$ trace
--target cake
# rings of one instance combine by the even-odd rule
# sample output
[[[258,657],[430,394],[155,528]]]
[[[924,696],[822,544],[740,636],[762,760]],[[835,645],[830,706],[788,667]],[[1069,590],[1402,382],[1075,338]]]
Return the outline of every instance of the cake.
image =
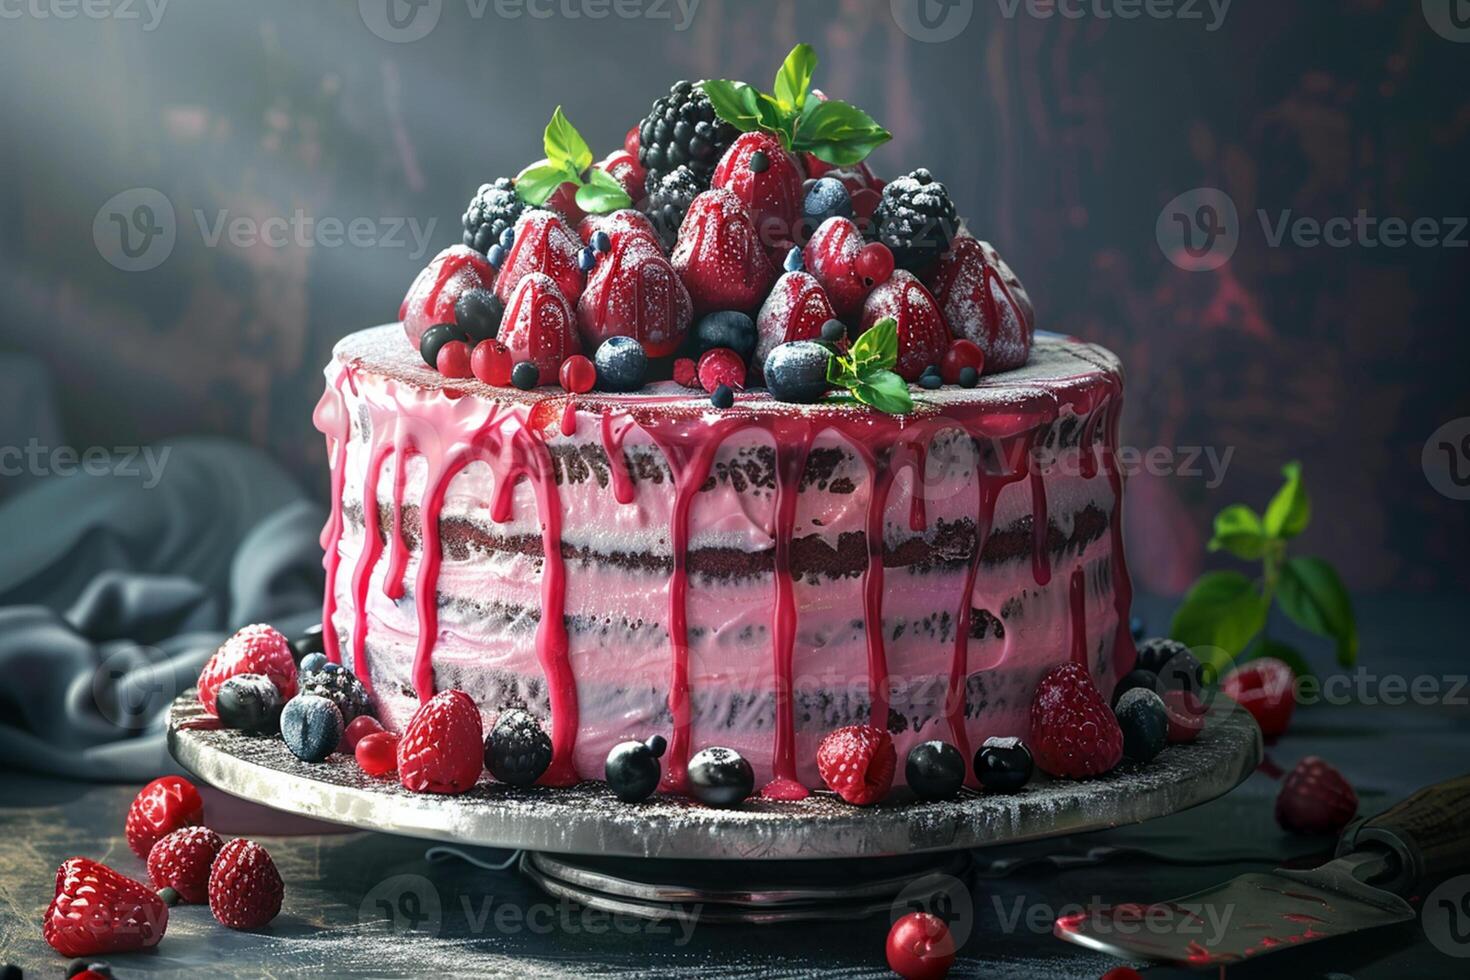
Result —
[[[1082,665],[1105,693],[1134,662],[1121,527],[1122,483],[1116,460],[1123,377],[1116,357],[1092,343],[1036,331],[1030,297],[992,247],[956,226],[945,188],[922,169],[885,186],[865,165],[839,169],[766,131],[727,132],[718,89],[679,83],[629,135],[628,147],[592,168],[643,194],[623,200],[573,166],[558,171],[550,126],[545,164],[482,188],[465,217],[465,243],[445,250],[411,287],[397,322],[352,334],[336,344],[315,418],[331,457],[331,515],[325,530],[324,652],[364,681],[385,727],[401,732],[421,702],[452,688],[472,697],[487,730],[510,708],[527,710],[549,733],[553,758],[540,782],[558,787],[601,777],[611,748],[630,739],[667,738],[662,790],[685,791],[690,756],[712,744],[740,753],[768,798],[797,799],[822,785],[815,758],[821,738],[844,725],[870,725],[888,732],[898,753],[939,738],[969,757],[989,736],[1028,736],[1028,709],[1041,675],[1067,661]],[[710,167],[669,169],[668,163],[710,143],[724,144]],[[671,148],[667,119],[692,120],[705,143]]]

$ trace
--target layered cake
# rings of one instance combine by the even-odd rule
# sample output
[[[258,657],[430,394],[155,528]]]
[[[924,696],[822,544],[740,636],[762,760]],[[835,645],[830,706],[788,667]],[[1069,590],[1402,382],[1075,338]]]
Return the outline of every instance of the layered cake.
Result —
[[[792,800],[821,785],[816,747],[829,732],[857,724],[888,732],[901,759],[916,743],[943,739],[967,759],[988,736],[1028,736],[1028,710],[1041,675],[1067,661],[1081,665],[1104,694],[1134,662],[1116,454],[1123,382],[1117,358],[1092,343],[1035,332],[1032,300],[996,251],[964,230],[944,187],[927,169],[884,183],[845,145],[769,130],[727,108],[729,93],[711,83],[678,83],[629,134],[626,147],[596,166],[560,110],[546,134],[547,161],[481,188],[465,217],[464,243],[445,250],[412,286],[397,323],[358,332],[336,345],[314,422],[328,439],[334,505],[325,531],[325,653],[363,680],[386,727],[401,732],[420,704],[446,689],[468,693],[488,730],[510,708],[526,710],[550,736],[549,786],[600,778],[615,743],[664,737],[663,790],[684,790],[691,756],[710,745],[739,753],[768,797]],[[803,90],[802,100],[833,108],[874,146],[888,135],[857,109]]]

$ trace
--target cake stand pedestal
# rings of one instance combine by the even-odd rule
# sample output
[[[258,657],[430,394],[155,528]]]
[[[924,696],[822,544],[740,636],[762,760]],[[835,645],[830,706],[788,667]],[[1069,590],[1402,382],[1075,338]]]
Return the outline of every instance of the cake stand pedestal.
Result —
[[[567,789],[506,787],[486,780],[459,797],[410,793],[394,781],[369,778],[345,755],[312,765],[296,759],[278,737],[253,736],[219,728],[190,690],[173,702],[167,741],[174,757],[199,778],[223,791],[291,813],[359,828],[463,845],[521,850],[520,869],[548,893],[602,910],[648,918],[697,918],[702,922],[764,922],[863,917],[898,903],[922,904],[955,883],[968,866],[968,850],[1129,825],[1177,812],[1221,796],[1251,774],[1262,756],[1260,731],[1247,713],[1222,697],[1196,743],[1171,746],[1148,765],[1125,764],[1103,778],[1079,782],[1038,777],[1017,794],[963,793],[953,800],[925,804],[903,790],[874,807],[854,808],[823,791],[794,804],[754,800],[735,810],[712,809],[682,798],[657,797],[633,806],[619,802],[602,783],[589,782]]]

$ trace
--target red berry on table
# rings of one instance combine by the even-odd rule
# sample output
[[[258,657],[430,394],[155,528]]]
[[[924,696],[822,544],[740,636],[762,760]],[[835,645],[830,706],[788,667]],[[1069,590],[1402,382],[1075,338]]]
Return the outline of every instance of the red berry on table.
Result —
[[[1287,831],[1305,835],[1326,835],[1339,833],[1356,815],[1359,801],[1356,792],[1338,770],[1319,757],[1309,756],[1300,761],[1284,780],[1276,801],[1275,814],[1278,824]]]
[[[864,284],[870,287],[875,287],[887,281],[891,276],[895,268],[895,264],[891,250],[881,242],[872,242],[861,248],[854,262],[854,270],[864,280]]]
[[[366,736],[356,744],[354,755],[360,768],[369,776],[380,777],[393,773],[397,766],[397,753],[400,740],[398,736],[392,733],[379,731]]]
[[[1103,774],[1114,768],[1123,756],[1123,734],[1115,715],[1094,685],[1086,670],[1076,663],[1068,662],[1055,667],[1041,679],[1030,706],[1031,747],[1037,766],[1052,776],[1080,779]]]
[[[200,904],[207,902],[210,871],[214,860],[224,843],[217,833],[202,826],[195,826],[173,831],[154,844],[147,858],[148,877],[156,889],[173,888],[185,902]]]
[[[927,366],[940,363],[951,342],[949,331],[933,297],[918,279],[906,270],[897,270],[888,281],[872,290],[863,304],[861,319],[861,331],[866,331],[882,318],[891,317],[896,320],[898,337],[898,360],[894,370],[909,382],[919,381]]]
[[[405,730],[398,747],[398,770],[401,784],[410,791],[449,794],[463,793],[473,787],[483,768],[484,741],[482,717],[473,700],[464,691],[448,690],[439,693],[418,708]]]
[[[579,394],[591,391],[596,382],[596,370],[591,360],[577,353],[564,361],[559,371],[560,385],[569,392]]]
[[[1295,674],[1289,665],[1277,658],[1262,656],[1234,670],[1222,680],[1222,691],[1251,713],[1266,737],[1276,737],[1284,734],[1288,727],[1296,704],[1295,685]]]
[[[763,365],[771,351],[782,344],[794,341],[821,339],[824,325],[838,317],[833,304],[818,279],[810,273],[797,271],[784,274],[777,282],[762,306],[756,322],[757,341],[752,359],[752,365]]]
[[[955,238],[949,250],[942,255],[927,281],[953,335],[974,341],[985,352],[990,372],[1015,369],[1026,363],[1033,340],[1035,315],[1029,295],[1014,273],[989,243],[981,242],[965,233]]]
[[[130,806],[125,823],[125,836],[132,851],[145,860],[156,842],[168,834],[183,827],[199,825],[203,819],[203,801],[194,785],[180,776],[164,776],[150,782],[137,795]]]
[[[892,785],[896,768],[896,752],[888,731],[869,725],[855,725],[837,729],[825,736],[819,746],[817,756],[818,771],[825,783],[846,802],[856,805],[867,805],[877,802],[887,795]]]
[[[530,362],[537,370],[537,384],[548,385],[556,382],[561,364],[570,356],[581,351],[575,329],[575,314],[571,304],[551,278],[538,272],[531,272],[524,276],[509,299],[502,328],[497,339],[507,348],[515,364]]]
[[[696,362],[690,358],[678,358],[673,365],[673,381],[687,388],[700,388]]]
[[[889,967],[906,980],[937,980],[946,976],[955,962],[956,952],[953,938],[945,922],[937,916],[924,912],[912,912],[898,919],[891,928],[886,941],[886,956]]]
[[[974,369],[977,374],[983,373],[985,358],[984,352],[974,342],[964,339],[953,340],[945,353],[940,365],[941,373],[944,383],[950,385],[959,384],[963,370],[967,367]]]
[[[585,348],[594,351],[611,336],[628,336],[640,341],[649,357],[671,356],[682,345],[692,321],[693,307],[688,291],[653,237],[636,232],[608,238],[609,251],[595,264],[577,305],[577,326]]]
[[[777,269],[768,258],[749,213],[739,199],[728,190],[713,189],[698,195],[691,204],[680,228],[670,261],[686,287],[691,298],[696,316],[720,310],[752,311],[760,305],[776,276]]]
[[[57,871],[54,896],[43,918],[43,935],[46,942],[64,956],[77,957],[142,949],[156,945],[165,933],[169,916],[168,906],[152,889],[90,859],[75,857],[64,862]]]
[[[369,735],[384,732],[382,725],[373,715],[361,714],[348,723],[344,731],[342,743],[346,752],[352,752],[360,741]]]
[[[549,276],[569,303],[575,303],[584,288],[585,276],[578,265],[584,244],[566,220],[552,210],[536,209],[525,212],[518,220],[514,228],[512,243],[505,255],[495,285],[495,294],[507,305],[502,324],[509,323],[512,297],[525,277],[532,274]],[[501,340],[512,346],[503,336],[503,324]]]
[[[233,929],[255,929],[265,926],[279,914],[284,894],[284,884],[268,852],[255,842],[240,837],[225,844],[213,862],[208,882],[208,899],[211,912],[221,924]]]
[[[298,671],[289,643],[281,633],[268,625],[257,624],[241,628],[219,648],[202,669],[198,681],[198,695],[203,708],[211,714],[216,714],[216,697],[219,686],[230,677],[240,674],[261,674],[269,677],[280,693],[282,701],[288,700],[297,693]]]
[[[422,334],[435,324],[456,323],[456,304],[465,293],[475,289],[492,289],[498,276],[484,255],[466,245],[455,245],[439,253],[415,279],[400,307],[399,316],[408,339],[415,350],[420,350]]]
[[[472,376],[469,344],[459,340],[454,340],[442,345],[436,359],[436,367],[440,374],[448,378],[468,378]]]
[[[743,389],[746,378],[746,365],[742,358],[734,351],[728,348],[714,348],[704,353],[699,360],[697,369],[700,386],[707,392],[713,392],[723,384],[731,389]]]
[[[498,340],[488,339],[477,345],[471,355],[471,370],[475,377],[485,384],[500,387],[509,386],[515,360],[505,345]]]

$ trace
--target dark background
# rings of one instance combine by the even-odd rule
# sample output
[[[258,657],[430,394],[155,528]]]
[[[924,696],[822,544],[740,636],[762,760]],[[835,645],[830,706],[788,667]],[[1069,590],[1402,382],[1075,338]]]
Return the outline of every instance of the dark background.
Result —
[[[32,356],[51,375],[70,445],[118,447],[195,433],[228,435],[266,448],[318,496],[327,488],[323,443],[308,421],[332,342],[347,332],[391,319],[414,272],[459,235],[458,218],[477,185],[540,157],[540,129],[559,103],[602,156],[677,77],[734,76],[767,88],[783,54],[800,39],[819,50],[818,87],[867,108],[896,137],[871,160],[884,177],[925,165],[947,184],[977,235],[995,242],[1029,287],[1043,326],[1100,341],[1120,353],[1130,374],[1126,441],[1141,448],[1234,450],[1222,486],[1199,475],[1138,476],[1130,485],[1128,541],[1138,584],[1152,593],[1179,593],[1202,568],[1210,515],[1236,499],[1263,506],[1286,459],[1302,458],[1317,515],[1301,549],[1333,560],[1356,591],[1457,592],[1466,586],[1467,505],[1434,491],[1420,463],[1425,440],[1443,424],[1470,414],[1464,329],[1470,250],[1462,247],[1270,247],[1255,214],[1437,218],[1447,233],[1470,209],[1470,47],[1434,32],[1418,0],[1346,0],[1338,4],[1236,0],[1218,26],[1204,3],[1201,19],[1038,16],[999,0],[929,6],[936,17],[970,18],[952,39],[932,44],[904,33],[887,2],[700,2],[685,30],[676,4],[646,0],[638,18],[566,16],[562,1],[507,17],[494,1],[443,0],[435,29],[414,43],[390,43],[371,32],[358,2],[171,0],[153,31],[148,6],[135,0],[135,19],[41,16],[8,4],[0,38],[0,350]],[[412,238],[373,247],[207,245],[195,218],[290,216],[298,210],[313,218],[435,221],[428,254],[415,255]],[[1189,273],[1171,264],[1154,231],[1166,202],[1199,186],[1225,190],[1240,212],[1239,249],[1219,270]],[[105,201],[138,186],[162,191],[177,213],[177,245],[151,272],[120,272],[101,257],[92,226]]]

